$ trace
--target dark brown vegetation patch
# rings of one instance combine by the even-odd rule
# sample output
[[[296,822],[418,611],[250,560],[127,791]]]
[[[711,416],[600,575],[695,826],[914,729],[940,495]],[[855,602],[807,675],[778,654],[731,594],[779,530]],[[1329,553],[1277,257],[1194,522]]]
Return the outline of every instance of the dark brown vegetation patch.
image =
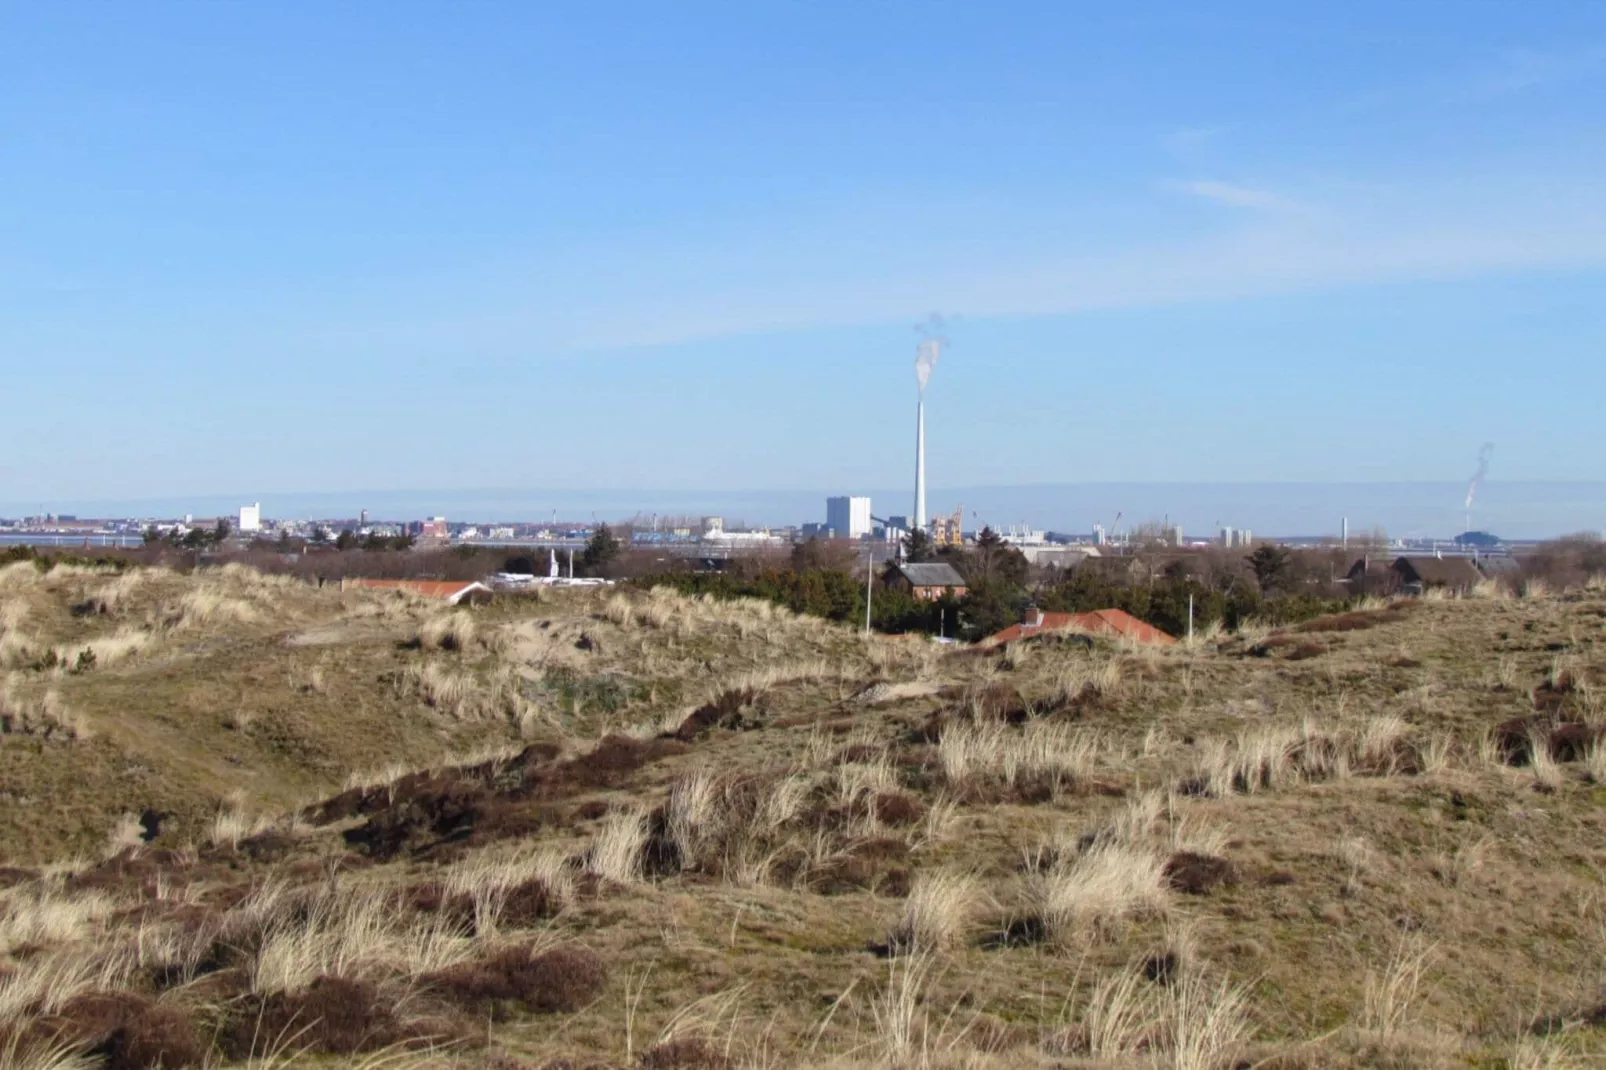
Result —
[[[815,891],[828,896],[863,890],[879,891],[892,896],[901,889],[906,895],[910,877],[906,865],[910,848],[901,839],[877,838],[860,842],[834,858],[816,871],[811,882]]]
[[[195,869],[194,863],[176,850],[136,847],[128,847],[116,855],[69,877],[68,888],[74,891],[107,890],[131,887],[153,888],[157,877],[172,877]]]
[[[724,690],[712,701],[700,707],[690,714],[670,737],[683,742],[692,742],[716,728],[738,730],[756,727],[751,718],[751,708],[758,696],[751,688]]]
[[[1532,763],[1535,741],[1547,748],[1550,757],[1557,762],[1573,762],[1585,760],[1590,750],[1606,738],[1606,725],[1592,725],[1571,721],[1557,721],[1543,714],[1508,720],[1496,726],[1492,733],[1493,741],[1501,760],[1509,765],[1524,766]]]
[[[6,889],[36,879],[39,874],[35,871],[16,867],[0,866],[0,889]]]
[[[100,1058],[106,1070],[154,1070],[158,1067],[177,1069],[202,1065],[208,1051],[201,1032],[187,1010],[177,1005],[156,1004],[136,994],[96,992],[73,997],[57,1014],[35,1021],[30,1031],[33,1037],[24,1045],[35,1049],[53,1044],[64,1045]]]
[[[1250,656],[1260,658],[1276,657],[1289,661],[1297,661],[1308,660],[1328,653],[1329,647],[1321,643],[1284,633],[1271,636],[1262,642],[1249,648],[1248,652]]]
[[[1239,879],[1238,867],[1230,860],[1197,852],[1183,851],[1172,855],[1165,864],[1163,872],[1166,880],[1173,889],[1191,895],[1205,895],[1218,888],[1236,884]]]
[[[913,825],[925,818],[926,810],[924,803],[917,797],[911,794],[902,792],[884,792],[874,796],[871,802],[871,809],[876,820],[883,824],[895,827],[903,827]]]
[[[207,1047],[195,1022],[185,1010],[175,1006],[152,1006],[144,1009],[126,1022],[112,1038],[107,1053],[106,1070],[171,1070],[202,1065],[207,1055]]]
[[[1052,705],[1044,708],[1043,712],[1048,715],[1071,716],[1081,717],[1090,714],[1111,712],[1117,708],[1118,702],[1094,681],[1085,681],[1076,695],[1067,697]]]
[[[395,1014],[395,994],[386,994],[370,982],[341,977],[320,976],[302,993],[278,993],[237,1005],[225,1029],[219,1032],[219,1045],[230,1058],[243,1059],[283,1046],[289,1050],[342,1055],[375,1051],[400,1045],[429,1046],[467,1040],[468,1032],[460,1021],[445,1017],[402,1021]]]
[[[535,1013],[573,1013],[593,1001],[607,980],[607,968],[600,956],[588,949],[567,945],[533,956],[529,947],[511,947],[483,960],[462,964],[426,977],[426,982],[448,999],[480,1016],[502,1021],[518,1009]]]
[[[1569,711],[1575,709],[1582,695],[1582,689],[1578,680],[1571,672],[1563,672],[1557,677],[1545,680],[1533,690],[1531,694],[1534,710],[1556,717],[1565,717]]]
[[[425,852],[447,844],[478,843],[528,836],[564,821],[564,814],[549,803],[596,791],[624,787],[635,773],[654,760],[685,752],[684,743],[665,739],[643,742],[622,735],[607,736],[589,753],[564,762],[550,761],[551,750],[526,749],[525,756],[508,763],[483,763],[479,766],[407,776],[389,787],[339,795],[317,810],[317,821],[368,814],[364,825],[344,831],[347,844],[377,860],[386,861],[404,852]]]
[[[670,1039],[657,1044],[641,1055],[636,1065],[639,1070],[731,1070],[736,1064],[717,1048],[701,1038],[683,1037]]]
[[[1340,633],[1366,630],[1407,620],[1410,614],[1409,603],[1402,603],[1375,610],[1356,610],[1331,616],[1317,618],[1297,625],[1293,630],[1302,633]]]

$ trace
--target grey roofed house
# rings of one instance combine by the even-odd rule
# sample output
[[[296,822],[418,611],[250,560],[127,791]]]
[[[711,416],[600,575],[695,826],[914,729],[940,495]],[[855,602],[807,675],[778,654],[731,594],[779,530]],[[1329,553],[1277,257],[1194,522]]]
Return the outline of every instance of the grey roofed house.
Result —
[[[1450,557],[1408,556],[1397,558],[1392,567],[1403,587],[1410,589],[1444,588],[1463,592],[1468,591],[1485,579],[1484,575],[1468,557]]]
[[[1487,556],[1478,559],[1476,563],[1478,568],[1485,576],[1496,577],[1516,576],[1522,571],[1522,562],[1517,558],[1506,556]]]
[[[946,563],[932,563],[910,564],[895,564],[892,582],[904,586],[919,598],[938,598],[950,591],[962,595],[968,590],[967,581],[953,566]]]

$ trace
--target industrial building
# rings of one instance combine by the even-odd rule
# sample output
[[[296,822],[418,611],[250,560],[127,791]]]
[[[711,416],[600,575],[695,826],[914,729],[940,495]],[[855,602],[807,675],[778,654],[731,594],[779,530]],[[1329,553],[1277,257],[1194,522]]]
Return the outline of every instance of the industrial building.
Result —
[[[872,503],[870,497],[854,496],[828,497],[826,504],[826,525],[835,537],[859,540],[873,532]]]
[[[240,533],[255,533],[261,531],[262,527],[261,516],[261,503],[240,507],[238,529]]]

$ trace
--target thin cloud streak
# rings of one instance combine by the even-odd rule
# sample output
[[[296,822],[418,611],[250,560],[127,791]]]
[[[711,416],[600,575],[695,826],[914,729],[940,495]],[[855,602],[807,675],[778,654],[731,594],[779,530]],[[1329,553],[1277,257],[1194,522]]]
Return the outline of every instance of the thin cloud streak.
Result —
[[[620,309],[604,324],[570,321],[553,341],[559,348],[592,351],[674,345],[723,337],[839,327],[882,325],[915,317],[932,305],[962,309],[968,317],[1029,317],[1246,299],[1346,287],[1424,283],[1531,271],[1606,268],[1606,214],[1558,199],[1478,214],[1486,223],[1426,219],[1411,224],[1402,213],[1368,220],[1334,211],[1320,215],[1256,215],[1253,222],[1223,234],[1106,253],[870,279],[854,276],[832,289],[815,289],[806,300],[759,292],[709,299],[691,295],[649,308]]]
[[[1170,187],[1186,194],[1218,204],[1236,208],[1261,209],[1277,207],[1285,204],[1284,199],[1269,191],[1223,181],[1211,180],[1197,180],[1171,183]]]

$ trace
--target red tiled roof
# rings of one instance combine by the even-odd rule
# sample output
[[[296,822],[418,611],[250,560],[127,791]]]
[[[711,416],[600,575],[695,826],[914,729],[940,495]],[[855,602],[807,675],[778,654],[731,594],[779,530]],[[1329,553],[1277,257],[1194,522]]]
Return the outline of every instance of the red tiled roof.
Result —
[[[988,643],[1005,643],[1057,631],[1074,630],[1096,635],[1115,635],[1140,642],[1167,645],[1177,642],[1173,637],[1122,610],[1108,609],[1077,614],[1063,613],[1043,613],[1040,624],[1032,625],[1017,623],[990,637]]]
[[[475,588],[484,589],[484,585],[474,581],[449,581],[394,579],[371,579],[355,578],[344,581],[349,586],[380,589],[406,590],[427,597],[455,600],[468,591]]]

